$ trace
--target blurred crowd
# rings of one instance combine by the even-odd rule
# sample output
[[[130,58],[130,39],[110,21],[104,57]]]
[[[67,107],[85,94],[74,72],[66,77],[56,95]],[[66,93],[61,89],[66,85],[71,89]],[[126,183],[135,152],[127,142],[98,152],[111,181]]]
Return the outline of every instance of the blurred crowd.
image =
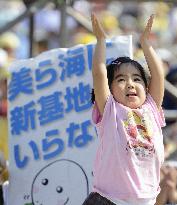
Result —
[[[177,3],[152,2],[116,1],[91,1],[79,0],[73,2],[70,6],[79,14],[89,21],[91,12],[95,12],[100,20],[109,37],[117,35],[133,35],[133,46],[134,58],[144,65],[145,62],[139,42],[139,35],[144,27],[146,21],[150,14],[155,13],[155,20],[151,36],[151,42],[164,63],[165,78],[169,82],[173,89],[166,89],[163,105],[164,110],[172,110],[177,113],[177,8]],[[26,19],[8,31],[4,33],[0,36],[0,156],[4,155],[4,159],[8,160],[8,151],[7,116],[7,81],[10,73],[8,69],[9,65],[16,59],[28,58],[29,51],[28,30],[28,20]],[[167,114],[166,121],[167,125],[164,129],[165,161],[161,172],[161,191],[157,201],[157,205],[163,205],[172,203],[177,204],[177,114],[176,117],[169,118]],[[60,32],[62,28],[60,28],[60,11],[52,6],[51,2],[45,8],[35,14],[34,52],[34,56],[44,51],[55,48],[60,47]],[[68,16],[66,22],[66,47],[70,47],[79,44],[86,44],[96,40],[92,33],[72,16]],[[5,19],[0,14],[0,26],[6,25],[7,21],[12,20],[23,11],[25,10],[25,5],[20,1],[9,1],[9,2],[4,1],[0,2],[0,9],[9,14],[9,18]],[[0,175],[6,168],[4,161],[0,158]],[[0,184],[7,180],[7,173],[0,178]]]

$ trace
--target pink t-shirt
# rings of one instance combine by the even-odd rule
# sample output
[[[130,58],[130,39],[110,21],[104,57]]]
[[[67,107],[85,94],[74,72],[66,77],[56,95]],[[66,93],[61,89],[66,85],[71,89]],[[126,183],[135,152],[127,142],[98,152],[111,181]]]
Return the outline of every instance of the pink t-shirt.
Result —
[[[160,181],[160,168],[164,160],[164,155],[163,138],[161,128],[165,123],[163,112],[159,111],[152,97],[148,94],[145,102],[139,109],[131,109],[115,101],[112,95],[109,96],[105,106],[103,116],[101,116],[96,105],[94,107],[92,115],[93,121],[96,125],[97,131],[99,138],[99,144],[94,165],[94,169],[93,192],[97,192],[110,199],[118,199],[122,200],[131,199],[152,199],[156,197],[160,191],[159,183]]]

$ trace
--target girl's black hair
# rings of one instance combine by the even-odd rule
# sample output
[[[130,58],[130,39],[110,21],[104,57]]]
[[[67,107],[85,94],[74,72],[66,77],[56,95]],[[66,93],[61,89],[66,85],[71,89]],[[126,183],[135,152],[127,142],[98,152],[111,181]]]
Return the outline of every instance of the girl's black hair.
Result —
[[[141,66],[141,64],[136,61],[131,59],[132,58],[126,57],[118,57],[118,58],[114,60],[109,64],[106,66],[107,70],[107,75],[109,88],[111,88],[111,85],[113,81],[114,77],[114,72],[119,69],[122,64],[124,63],[128,63],[135,67],[135,68],[139,70],[146,87],[147,89],[149,82],[150,76],[148,72]],[[94,89],[92,89],[91,96],[91,102],[93,103],[95,102],[95,98]]]

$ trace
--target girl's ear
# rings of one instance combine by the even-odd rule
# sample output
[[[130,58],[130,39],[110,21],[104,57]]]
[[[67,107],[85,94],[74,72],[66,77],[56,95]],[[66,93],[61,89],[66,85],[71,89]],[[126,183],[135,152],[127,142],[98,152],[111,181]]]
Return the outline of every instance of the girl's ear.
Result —
[[[147,94],[149,90],[147,86],[146,90],[146,94]]]

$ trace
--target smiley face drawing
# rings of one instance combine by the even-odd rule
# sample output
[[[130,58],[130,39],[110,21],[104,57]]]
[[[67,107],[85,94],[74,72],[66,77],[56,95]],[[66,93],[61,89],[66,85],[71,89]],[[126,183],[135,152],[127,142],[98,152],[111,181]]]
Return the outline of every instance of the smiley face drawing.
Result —
[[[55,205],[69,205],[82,204],[89,193],[89,189],[88,180],[87,176],[83,168],[77,163],[71,160],[65,159],[61,159],[53,162],[42,168],[36,175],[33,181],[31,191],[32,205],[48,205],[50,204]]]

